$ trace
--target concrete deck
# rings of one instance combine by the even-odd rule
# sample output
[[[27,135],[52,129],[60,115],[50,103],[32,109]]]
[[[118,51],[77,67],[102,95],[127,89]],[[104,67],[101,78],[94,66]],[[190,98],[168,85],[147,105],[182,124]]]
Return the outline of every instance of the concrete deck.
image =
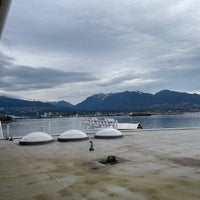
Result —
[[[108,200],[112,199],[141,200],[200,200],[200,129],[191,129],[189,130],[170,130],[148,131],[142,130],[124,133],[126,135],[122,138],[110,140],[100,139],[95,139],[91,136],[94,143],[95,151],[89,151],[89,141],[70,142],[62,143],[56,141],[50,144],[30,146],[18,146],[18,140],[10,141],[0,140],[0,199],[5,200],[9,199],[22,200],[33,199],[40,200],[57,199],[80,200],[85,199],[90,200],[94,199],[100,200],[104,199]],[[109,155],[115,155],[127,161],[113,165],[103,165],[97,161],[106,157]]]

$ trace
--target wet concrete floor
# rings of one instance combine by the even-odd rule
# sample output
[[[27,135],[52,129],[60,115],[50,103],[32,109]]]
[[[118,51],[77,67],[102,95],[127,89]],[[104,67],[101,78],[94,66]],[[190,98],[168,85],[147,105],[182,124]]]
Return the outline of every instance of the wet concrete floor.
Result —
[[[9,199],[24,200],[30,199],[41,200],[57,199],[80,200],[100,200],[104,199],[109,200],[115,199],[138,200],[200,200],[200,129],[187,129],[185,130],[160,130],[154,131],[142,130],[124,133],[124,137],[117,139],[95,139],[90,134],[90,140],[74,142],[61,143],[55,140],[53,143],[43,145],[25,146],[18,146],[18,140],[10,141],[0,140],[0,199],[5,200]],[[106,159],[108,155],[113,155],[121,159],[122,162],[110,165],[104,164],[98,161]],[[91,139],[94,145],[94,151],[89,151],[90,144],[88,144]]]

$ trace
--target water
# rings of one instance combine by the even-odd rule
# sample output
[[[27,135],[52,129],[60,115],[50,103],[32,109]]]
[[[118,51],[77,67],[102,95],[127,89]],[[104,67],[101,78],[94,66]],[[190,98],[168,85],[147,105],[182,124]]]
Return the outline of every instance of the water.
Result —
[[[11,136],[23,136],[31,132],[39,131],[43,131],[49,133],[55,134],[59,134],[67,130],[73,129],[77,129],[81,130],[86,131],[86,127],[81,123],[81,118],[77,118],[64,118],[42,119],[19,119],[15,122],[9,123],[9,130],[8,129],[7,124],[2,124],[3,132],[5,137],[8,131]],[[200,113],[185,113],[187,114],[175,115],[160,115],[144,116],[136,117],[124,116],[120,116],[114,117],[118,122],[127,123],[140,123],[144,129],[149,129],[172,128],[200,127]]]
[[[22,136],[26,135],[31,132],[43,131],[44,132],[55,134],[59,134],[67,130],[74,129],[76,129],[83,130],[84,128],[79,118],[53,118],[49,119],[19,119],[14,122],[10,123],[9,124],[9,135],[12,136]],[[4,137],[6,136],[8,131],[7,124],[3,124],[2,126],[4,135]]]
[[[118,117],[118,122],[131,123],[141,123],[142,127],[145,129],[150,129],[169,128],[175,128],[196,127],[200,127],[200,113],[184,113],[186,114],[174,115],[157,115],[138,117],[132,117],[126,116],[122,117]]]

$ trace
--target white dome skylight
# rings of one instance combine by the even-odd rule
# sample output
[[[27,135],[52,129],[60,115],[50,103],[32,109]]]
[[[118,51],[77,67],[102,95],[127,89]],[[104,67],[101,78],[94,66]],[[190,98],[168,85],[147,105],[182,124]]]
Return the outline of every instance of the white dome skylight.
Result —
[[[72,141],[81,140],[88,139],[88,138],[87,134],[79,130],[69,130],[67,131],[66,131],[63,133],[58,137],[58,141]]]
[[[53,141],[53,137],[50,135],[44,132],[34,132],[30,133],[22,138],[19,142],[20,145],[28,145],[35,144],[48,143]]]
[[[104,128],[100,130],[96,133],[95,134],[95,138],[109,139],[123,137],[123,135],[120,131],[115,129],[111,127],[107,127],[109,128]]]

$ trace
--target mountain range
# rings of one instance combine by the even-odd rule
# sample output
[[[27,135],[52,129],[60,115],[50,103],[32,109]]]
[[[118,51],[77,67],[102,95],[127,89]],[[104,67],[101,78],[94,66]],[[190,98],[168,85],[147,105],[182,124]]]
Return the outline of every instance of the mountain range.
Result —
[[[88,111],[130,111],[139,110],[162,109],[175,109],[193,108],[200,107],[200,94],[193,94],[178,92],[167,90],[163,90],[155,94],[145,93],[137,91],[138,92],[133,92],[127,91],[119,93],[101,94],[96,94],[88,98],[82,102],[76,105],[75,108],[78,109]]]
[[[50,112],[54,114],[59,114],[66,115],[84,112],[110,112],[139,111],[164,110],[168,109],[175,110],[200,110],[200,94],[192,94],[167,90],[163,90],[155,94],[139,92],[140,91],[127,91],[119,93],[97,94],[90,96],[80,103],[76,105],[70,103],[65,101],[52,102],[30,101],[10,98],[5,96],[0,96],[0,114],[30,115],[40,114],[46,112]]]
[[[61,102],[50,102],[32,101],[24,100],[6,97],[7,96],[0,96],[0,114],[5,115],[5,114],[10,115],[25,116],[29,116],[33,117],[37,116],[37,117],[45,113],[52,113],[53,116],[58,115],[67,115],[72,114],[74,113],[73,106],[73,105],[67,102],[59,101]]]

